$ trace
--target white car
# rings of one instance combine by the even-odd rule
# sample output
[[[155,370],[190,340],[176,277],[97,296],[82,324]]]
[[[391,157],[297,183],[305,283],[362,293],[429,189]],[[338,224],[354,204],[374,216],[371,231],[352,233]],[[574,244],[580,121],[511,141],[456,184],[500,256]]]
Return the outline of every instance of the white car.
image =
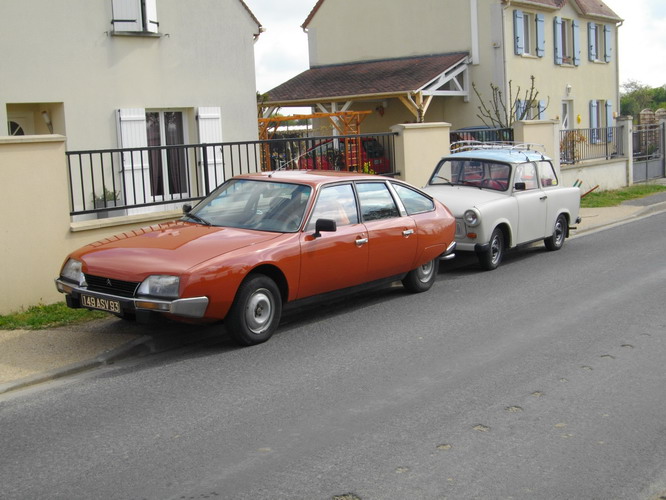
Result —
[[[560,250],[573,225],[579,223],[580,189],[575,187],[562,187],[550,158],[526,145],[477,143],[459,146],[455,153],[443,158],[436,167],[427,185],[423,190],[446,205],[456,219],[456,251],[474,251],[483,269],[492,270],[499,266],[506,250],[517,246],[543,240],[548,250]]]

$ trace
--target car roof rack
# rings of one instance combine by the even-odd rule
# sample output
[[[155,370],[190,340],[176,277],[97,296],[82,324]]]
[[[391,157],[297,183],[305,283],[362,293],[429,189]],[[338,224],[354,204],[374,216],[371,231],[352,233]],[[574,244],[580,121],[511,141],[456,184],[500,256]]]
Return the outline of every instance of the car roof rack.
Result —
[[[545,150],[545,146],[541,144],[525,143],[510,141],[483,141],[465,140],[451,143],[451,152],[456,152],[491,149],[500,149],[514,151],[533,151],[539,153],[541,153],[535,149],[538,148]]]

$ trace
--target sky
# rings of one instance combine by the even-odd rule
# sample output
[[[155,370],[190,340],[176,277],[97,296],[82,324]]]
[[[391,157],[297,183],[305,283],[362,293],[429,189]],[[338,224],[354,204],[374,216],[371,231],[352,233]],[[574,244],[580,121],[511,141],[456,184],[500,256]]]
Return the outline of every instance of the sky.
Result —
[[[309,68],[308,57],[307,35],[300,27],[308,16],[317,0],[244,0],[250,9],[266,30],[259,38],[255,46],[255,56],[257,87],[258,92],[266,92]],[[655,88],[666,84],[666,0],[603,0],[625,21],[620,28],[620,84],[633,80]]]

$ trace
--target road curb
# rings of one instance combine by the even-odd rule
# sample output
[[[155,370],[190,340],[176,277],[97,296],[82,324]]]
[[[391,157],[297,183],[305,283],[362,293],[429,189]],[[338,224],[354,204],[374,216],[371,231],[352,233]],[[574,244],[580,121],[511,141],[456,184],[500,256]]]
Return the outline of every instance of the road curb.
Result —
[[[152,353],[154,349],[153,340],[152,336],[144,335],[113,349],[104,352],[91,359],[78,362],[19,379],[9,382],[0,385],[0,395],[13,391],[71,375],[111,363],[131,356],[135,356]]]

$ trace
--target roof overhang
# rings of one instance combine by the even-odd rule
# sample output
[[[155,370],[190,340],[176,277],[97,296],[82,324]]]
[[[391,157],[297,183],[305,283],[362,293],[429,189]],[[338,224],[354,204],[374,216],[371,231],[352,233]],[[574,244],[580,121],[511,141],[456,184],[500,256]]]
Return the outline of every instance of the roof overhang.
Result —
[[[353,102],[364,102],[381,101],[394,98],[401,100],[417,118],[422,118],[433,97],[459,96],[469,100],[469,69],[470,59],[468,53],[453,53],[371,61],[365,61],[312,68],[266,93],[268,97],[263,106],[273,109],[279,107],[295,107],[312,106],[326,112],[348,109]]]

